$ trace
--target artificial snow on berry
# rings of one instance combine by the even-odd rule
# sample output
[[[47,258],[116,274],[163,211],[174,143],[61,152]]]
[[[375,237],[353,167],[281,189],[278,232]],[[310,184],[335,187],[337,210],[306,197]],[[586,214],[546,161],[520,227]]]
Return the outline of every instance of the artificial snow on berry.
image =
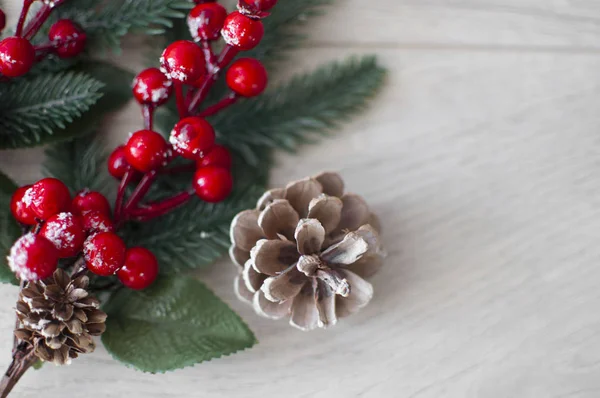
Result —
[[[187,21],[191,36],[193,37],[195,41],[206,40],[214,40],[218,39],[226,17],[227,17],[227,11],[223,6],[215,2],[199,4],[191,10],[188,16]]]
[[[192,183],[197,196],[206,202],[213,203],[221,202],[227,198],[231,192],[233,187],[233,180],[230,171],[224,168],[216,166],[201,167],[196,171]]]
[[[26,195],[31,197],[31,208],[36,216],[41,219],[45,220],[61,212],[68,211],[71,204],[71,198],[69,190],[63,182],[55,178],[44,178],[34,184]]]
[[[215,143],[215,133],[213,127],[203,118],[192,116],[180,120],[174,127],[170,136],[169,141],[173,147],[173,150],[186,159],[197,160],[212,149]]]
[[[259,20],[248,17],[236,11],[228,15],[224,23],[224,26],[221,32],[224,40],[227,44],[240,50],[251,50],[259,44],[264,34],[264,30],[263,23]]]
[[[95,274],[102,276],[108,276],[113,275],[116,271],[122,267],[125,261],[126,246],[119,236],[111,232],[103,232],[91,236],[85,241],[83,251],[86,264],[89,270]]]
[[[30,189],[31,185],[27,185],[19,188],[16,190],[11,199],[10,206],[11,212],[14,218],[19,222],[26,225],[36,225],[36,216],[31,207],[31,193]]]
[[[168,145],[165,139],[159,133],[149,130],[140,130],[132,135],[125,146],[125,156],[128,164],[137,170],[145,173],[159,168],[165,161],[168,150]]]
[[[59,257],[59,252],[52,243],[42,236],[30,232],[24,235],[15,242],[11,249],[7,260],[10,268],[21,280],[32,281],[44,279],[50,277],[57,268]]]
[[[216,143],[215,146],[205,155],[197,161],[197,168],[205,167],[210,166],[214,166],[221,167],[227,169],[231,169],[232,165],[232,158],[229,150],[225,147]]]
[[[85,189],[76,194],[72,202],[71,211],[75,214],[79,216],[83,215],[91,211],[98,211],[110,217],[111,212],[111,208],[107,198],[101,193]]]
[[[85,48],[87,37],[82,28],[74,22],[68,19],[61,19],[54,23],[49,30],[49,40],[54,43],[57,55],[62,58],[66,58],[73,57],[80,54]]]
[[[159,268],[157,259],[151,251],[141,247],[134,247],[126,250],[125,262],[122,268],[117,271],[117,276],[123,285],[131,289],[138,290],[144,289],[150,286],[156,279],[158,275]]]
[[[167,102],[172,92],[173,84],[171,80],[162,72],[157,68],[148,68],[137,75],[133,82],[133,92],[134,96],[139,103],[143,105],[150,105],[159,106]]]
[[[125,152],[125,146],[121,145],[114,150],[109,157],[108,162],[108,171],[114,178],[118,179],[122,179],[126,173],[129,169],[129,165],[126,159]]]
[[[227,84],[231,90],[240,95],[246,97],[252,97],[261,94],[267,86],[268,78],[266,69],[261,62],[253,58],[240,58],[231,65],[226,74],[226,80]]]
[[[173,80],[183,83],[193,82],[197,80],[206,73],[206,67],[203,52],[196,44],[190,41],[180,40],[172,43],[164,50],[160,59],[161,69],[167,76]]]
[[[35,60],[35,50],[32,44],[25,38],[13,36],[3,39],[0,43],[0,73],[5,76],[10,77],[19,77],[29,72]]]
[[[54,245],[59,252],[60,258],[68,258],[77,255],[81,250],[86,236],[84,232],[82,224],[79,218],[68,212],[64,212],[49,218],[44,224],[40,230],[39,234],[45,238]]]
[[[100,232],[114,232],[114,224],[109,215],[99,211],[91,211],[82,215],[81,219],[84,232],[88,235]]]

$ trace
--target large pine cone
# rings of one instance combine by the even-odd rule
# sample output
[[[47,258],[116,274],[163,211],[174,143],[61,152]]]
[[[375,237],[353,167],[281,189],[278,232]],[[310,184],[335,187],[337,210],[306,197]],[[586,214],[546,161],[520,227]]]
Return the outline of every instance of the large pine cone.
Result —
[[[80,276],[73,280],[63,269],[57,269],[51,277],[43,281],[31,282],[21,291],[16,307],[16,311],[22,327],[14,331],[17,338],[33,345],[35,353],[40,359],[60,365],[67,364],[81,353],[90,353],[96,348],[92,336],[100,336],[105,329],[106,314],[99,309],[99,301],[95,298],[88,295],[89,278],[85,276]]]
[[[291,183],[284,189],[270,190],[261,197],[255,209],[243,211],[232,221],[230,257],[242,268],[235,282],[236,292],[241,299],[251,303],[258,314],[275,319],[290,317],[290,324],[303,330],[307,330],[334,325],[338,319],[354,313],[368,304],[373,294],[372,285],[364,279],[374,274],[381,267],[385,253],[380,245],[377,220],[361,196],[344,192],[344,183],[340,176],[334,173],[323,173],[313,178],[308,178]]]

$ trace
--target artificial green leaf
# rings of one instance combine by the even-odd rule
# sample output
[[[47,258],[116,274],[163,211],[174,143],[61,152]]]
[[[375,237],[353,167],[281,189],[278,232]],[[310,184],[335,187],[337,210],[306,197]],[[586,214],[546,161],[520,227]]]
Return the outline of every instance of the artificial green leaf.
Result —
[[[0,172],[0,259],[0,283],[7,283],[18,284],[17,280],[12,272],[7,265],[6,258],[14,242],[20,237],[21,233],[20,228],[13,218],[10,212],[10,202],[12,195],[17,188],[16,184],[9,179],[6,175]]]
[[[63,129],[70,123],[91,107],[101,96],[102,83],[95,79],[83,73],[67,72],[53,75],[49,74],[37,76],[31,79],[20,79],[0,86],[0,149],[32,146],[44,144],[50,140],[57,130]]]
[[[253,145],[258,149],[266,147],[278,148],[293,151],[302,143],[311,142],[315,135],[324,134],[333,127],[347,120],[366,105],[368,101],[382,84],[385,72],[377,63],[374,57],[367,56],[360,59],[352,58],[342,63],[338,62],[322,67],[311,73],[295,77],[288,83],[272,89],[266,94],[254,100],[246,101],[231,107],[211,118],[211,122],[218,132],[220,138],[224,144],[232,148],[237,148],[241,145]]]
[[[183,277],[159,278],[151,288],[141,291],[122,289],[114,294],[104,308],[108,315],[106,332],[102,335],[102,341],[107,349],[116,359],[145,372],[161,373],[189,366],[251,347],[257,342],[254,335],[241,318],[216,296],[201,282]]]

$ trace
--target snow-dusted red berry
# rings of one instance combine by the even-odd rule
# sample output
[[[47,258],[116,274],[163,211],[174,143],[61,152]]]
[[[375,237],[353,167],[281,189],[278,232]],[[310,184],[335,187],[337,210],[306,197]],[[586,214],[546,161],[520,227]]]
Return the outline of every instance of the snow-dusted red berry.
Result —
[[[123,285],[131,289],[138,290],[144,289],[150,286],[156,279],[158,275],[159,268],[157,259],[151,251],[141,247],[134,247],[126,250],[125,262],[122,268],[116,273]]]
[[[21,280],[32,281],[44,279],[50,277],[57,268],[59,257],[59,252],[54,245],[42,236],[31,233],[27,233],[17,240],[12,247],[9,255],[7,259],[10,268]]]
[[[6,24],[6,16],[4,12],[5,11],[0,10],[0,31],[1,31],[5,28]]]
[[[10,77],[18,77],[27,73],[31,68],[35,60],[35,51],[33,45],[25,38],[13,36],[3,39],[0,43],[0,73],[5,76]]]
[[[167,102],[172,92],[173,84],[171,80],[162,72],[157,68],[148,68],[137,75],[133,82],[133,92],[134,96],[139,103],[143,105],[150,105],[159,106]]]
[[[168,148],[167,142],[159,133],[149,130],[140,130],[132,135],[125,146],[125,156],[127,163],[140,172],[148,172],[156,169],[164,163]]]
[[[73,57],[80,54],[85,48],[87,37],[82,28],[74,22],[68,19],[61,19],[54,23],[49,30],[49,40],[55,44],[57,55],[62,58],[66,58]]]
[[[59,252],[60,258],[68,258],[77,255],[81,250],[86,236],[84,232],[82,224],[79,218],[70,213],[64,212],[56,215],[48,219],[41,228],[39,234],[45,238],[54,245]]]
[[[221,32],[224,40],[227,44],[240,50],[248,50],[252,49],[258,45],[264,35],[264,29],[263,24],[260,20],[251,18],[236,11],[228,15],[224,23],[224,26]]]
[[[125,261],[126,246],[119,236],[111,232],[103,232],[91,236],[85,241],[83,250],[86,263],[89,270],[95,274],[102,276],[108,276],[113,275],[116,271],[122,267]]]
[[[192,116],[182,119],[176,124],[171,133],[169,141],[173,147],[173,150],[185,158],[192,160],[196,160],[212,149],[215,143],[215,133],[213,128],[206,120],[199,117]]]
[[[36,218],[35,214],[31,208],[31,192],[29,189],[32,185],[28,185],[19,188],[16,190],[11,199],[10,206],[11,212],[14,218],[19,222],[26,225],[36,225]]]
[[[114,177],[118,179],[122,179],[129,168],[129,165],[126,159],[125,154],[125,146],[121,145],[114,150],[109,157],[108,162],[108,170],[110,174]]]
[[[226,17],[227,17],[227,10],[221,5],[215,2],[199,4],[191,10],[188,16],[187,21],[191,36],[193,37],[195,41],[206,40],[214,40],[218,39]]]
[[[173,80],[183,83],[193,82],[197,80],[206,73],[206,67],[203,52],[196,44],[190,41],[181,40],[172,43],[163,52],[160,60],[161,66],[161,70],[169,77]]]
[[[262,63],[256,59],[252,58],[240,58],[233,63],[226,73],[226,81],[229,88],[239,95],[246,97],[252,97],[261,94],[267,86],[268,79],[266,70]]]
[[[207,202],[214,203],[220,202],[226,199],[232,191],[233,181],[230,171],[224,168],[215,166],[209,166],[198,169],[195,174],[192,182],[197,196],[201,199]]]
[[[109,215],[99,211],[90,211],[81,216],[82,224],[85,233],[89,235],[100,232],[114,232],[114,224]]]
[[[76,194],[72,202],[71,211],[78,216],[85,214],[91,211],[98,211],[110,217],[111,212],[111,208],[107,198],[101,193],[86,189]]]
[[[57,179],[53,178],[46,178],[37,182],[30,188],[30,192],[26,195],[31,197],[31,208],[36,216],[41,219],[45,220],[61,212],[68,211],[71,204],[71,197],[68,189],[64,183]]]
[[[232,158],[230,153],[228,149],[222,145],[216,144],[210,151],[210,152],[197,161],[197,168],[211,166],[223,167],[221,168],[231,169],[232,165]]]

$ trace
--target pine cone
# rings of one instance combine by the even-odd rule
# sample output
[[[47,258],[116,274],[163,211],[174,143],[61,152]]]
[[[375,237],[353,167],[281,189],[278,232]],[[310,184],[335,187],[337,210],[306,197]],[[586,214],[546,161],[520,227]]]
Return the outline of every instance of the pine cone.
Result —
[[[16,307],[17,315],[23,327],[15,330],[15,335],[20,339],[34,346],[35,353],[41,360],[52,362],[58,365],[69,364],[72,358],[77,358],[78,354],[92,352],[96,348],[92,336],[100,336],[105,329],[106,314],[99,309],[99,301],[95,298],[88,295],[89,278],[85,276],[80,276],[73,280],[63,269],[57,269],[51,277],[43,281],[31,282],[21,291]]]
[[[284,189],[274,189],[267,192],[258,200],[257,209],[243,211],[234,218],[231,228],[232,245],[230,255],[233,261],[241,267],[241,272],[236,279],[235,287],[238,298],[251,303],[258,314],[274,319],[290,317],[290,324],[303,330],[307,330],[334,325],[338,319],[356,312],[368,304],[373,294],[372,285],[364,279],[374,274],[381,267],[385,253],[380,244],[378,232],[379,224],[363,199],[355,194],[344,193],[344,183],[340,176],[334,173],[323,173],[317,176],[291,183]]]

